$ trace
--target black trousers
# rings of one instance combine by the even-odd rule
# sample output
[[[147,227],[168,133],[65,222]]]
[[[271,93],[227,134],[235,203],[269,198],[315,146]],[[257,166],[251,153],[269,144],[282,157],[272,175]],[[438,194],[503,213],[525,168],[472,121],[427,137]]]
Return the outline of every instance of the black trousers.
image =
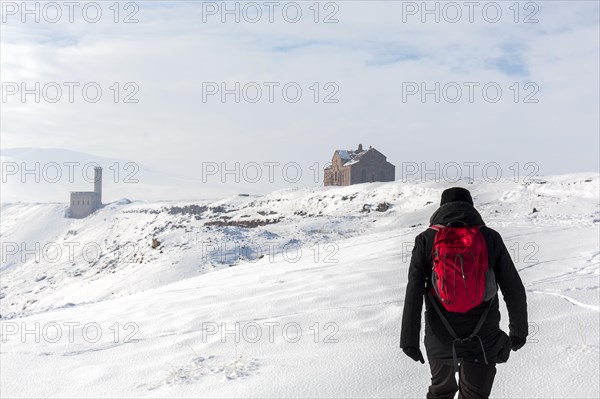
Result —
[[[459,371],[459,382],[456,381],[456,375],[453,365],[447,362],[428,358],[432,377],[430,386],[426,398],[429,399],[453,399],[457,391],[459,392],[458,399],[487,399],[490,395],[496,371],[496,367],[494,363],[489,364],[465,361],[460,364]]]

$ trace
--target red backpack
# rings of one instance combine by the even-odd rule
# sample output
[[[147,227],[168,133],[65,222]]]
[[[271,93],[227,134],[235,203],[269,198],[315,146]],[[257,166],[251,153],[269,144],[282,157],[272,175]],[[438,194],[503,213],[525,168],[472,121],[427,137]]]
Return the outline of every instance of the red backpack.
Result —
[[[431,279],[432,284],[431,293],[436,296],[447,311],[453,312],[464,313],[490,299],[496,294],[496,284],[492,269],[488,267],[488,252],[485,239],[478,226],[450,227],[442,225],[433,225],[429,227],[436,231],[432,252],[433,269]]]

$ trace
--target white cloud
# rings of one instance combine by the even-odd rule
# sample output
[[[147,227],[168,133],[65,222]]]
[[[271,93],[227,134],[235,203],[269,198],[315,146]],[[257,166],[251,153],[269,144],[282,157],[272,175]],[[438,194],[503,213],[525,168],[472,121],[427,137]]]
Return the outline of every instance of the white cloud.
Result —
[[[202,161],[235,162],[295,161],[305,165],[328,162],[334,149],[355,147],[358,143],[378,147],[396,166],[404,162],[493,161],[509,165],[515,162],[537,161],[543,174],[597,169],[598,162],[598,4],[594,2],[538,2],[535,24],[514,23],[510,3],[502,3],[503,17],[497,24],[487,23],[475,12],[475,23],[461,22],[420,22],[420,16],[407,16],[407,23],[402,23],[402,2],[337,2],[339,24],[314,24],[310,3],[301,3],[304,15],[298,24],[287,23],[277,13],[273,24],[263,19],[258,23],[220,23],[217,17],[209,17],[209,23],[202,23],[202,6],[191,2],[138,2],[137,24],[114,23],[107,2],[100,23],[21,23],[9,18],[2,26],[2,82],[98,82],[103,89],[103,100],[93,105],[79,99],[73,104],[10,100],[2,104],[2,147],[60,147],[112,157],[131,159],[171,173],[194,176]],[[202,102],[202,82],[298,82],[303,90],[303,99],[295,104],[284,102],[279,91],[275,103]],[[416,96],[402,102],[402,82],[441,82],[496,82],[503,88],[503,99],[497,103],[484,102],[480,90],[473,104],[464,100],[454,105],[446,101],[421,103]],[[112,103],[110,87],[113,82],[135,82],[139,87],[139,104]],[[329,92],[322,87],[328,81],[339,85],[338,104],[313,103],[310,86],[319,81],[321,96]],[[528,91],[522,85],[530,81],[539,85],[538,104],[521,103]],[[518,81],[521,101],[515,105],[510,87]],[[267,190],[288,185],[281,180],[273,184],[256,184]],[[336,9],[322,9],[319,18]],[[521,10],[521,20],[532,10]]]

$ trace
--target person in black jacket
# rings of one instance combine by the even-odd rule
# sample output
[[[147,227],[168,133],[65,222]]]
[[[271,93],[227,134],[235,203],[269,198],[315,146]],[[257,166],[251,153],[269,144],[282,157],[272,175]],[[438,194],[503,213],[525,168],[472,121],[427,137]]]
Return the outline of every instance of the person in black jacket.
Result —
[[[431,216],[430,225],[450,225],[483,226],[479,229],[484,236],[488,252],[488,265],[493,269],[497,284],[502,291],[509,315],[509,336],[499,328],[500,316],[497,294],[488,302],[484,302],[465,313],[448,312],[435,297],[426,295],[431,283],[433,242],[437,231],[429,228],[416,237],[410,264],[402,320],[400,347],[411,359],[425,363],[420,348],[421,311],[425,298],[425,346],[432,377],[427,395],[427,399],[453,398],[458,390],[460,399],[489,398],[496,371],[496,364],[507,361],[511,349],[515,352],[525,344],[528,333],[526,294],[523,284],[499,233],[490,228],[486,227],[480,215],[474,207],[470,192],[463,188],[455,187],[443,191],[439,209]],[[477,334],[478,339],[457,343],[439,315],[446,319],[458,337],[464,338],[472,334],[485,311],[488,311]],[[453,353],[453,343],[459,367],[459,382],[457,385]]]

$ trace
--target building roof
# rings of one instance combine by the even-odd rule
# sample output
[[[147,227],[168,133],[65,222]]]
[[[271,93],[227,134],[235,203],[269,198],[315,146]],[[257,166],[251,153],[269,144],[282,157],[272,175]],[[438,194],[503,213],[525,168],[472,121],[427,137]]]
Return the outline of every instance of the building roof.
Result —
[[[358,149],[354,150],[345,150],[339,149],[335,150],[334,155],[338,154],[341,160],[342,166],[347,166],[355,164],[360,162],[363,157],[368,153],[372,151],[376,153],[378,157],[382,157],[387,163],[393,166],[395,166],[388,161],[387,161],[385,156],[370,145],[369,148],[363,150],[362,144],[359,144]],[[329,170],[333,168],[333,165],[329,164],[330,165],[324,167],[325,170]]]
[[[361,151],[357,150],[335,150],[339,154],[342,161],[342,165],[349,165],[354,164],[360,161],[361,157],[369,151],[374,149],[370,147],[370,148]]]

